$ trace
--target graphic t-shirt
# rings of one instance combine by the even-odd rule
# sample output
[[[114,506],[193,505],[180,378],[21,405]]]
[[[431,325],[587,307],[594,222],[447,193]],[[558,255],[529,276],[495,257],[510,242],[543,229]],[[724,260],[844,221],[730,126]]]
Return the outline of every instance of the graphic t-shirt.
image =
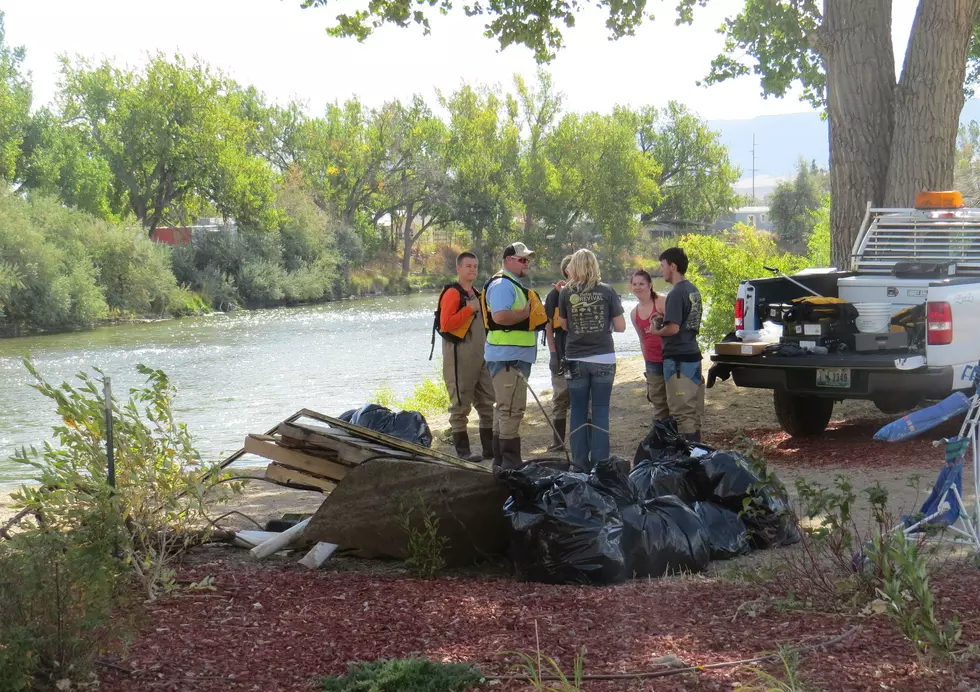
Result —
[[[677,324],[681,328],[676,335],[662,337],[663,359],[672,358],[680,360],[700,360],[701,354],[697,341],[702,319],[702,296],[693,283],[685,279],[675,285],[667,295],[664,316],[664,324]]]
[[[596,362],[615,362],[615,353],[610,320],[624,313],[619,295],[613,288],[603,282],[589,290],[563,288],[559,297],[559,316],[568,320],[568,331],[565,348],[565,357],[570,360],[592,360]]]

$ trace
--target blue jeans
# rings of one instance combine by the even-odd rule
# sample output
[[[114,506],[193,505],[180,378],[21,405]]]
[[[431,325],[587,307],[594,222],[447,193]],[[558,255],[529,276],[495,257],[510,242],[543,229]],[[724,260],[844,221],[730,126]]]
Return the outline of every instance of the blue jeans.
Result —
[[[574,361],[568,361],[567,377],[570,402],[570,442],[572,463],[578,470],[589,472],[596,463],[610,457],[609,414],[611,394],[617,365]],[[591,426],[586,426],[591,402]]]

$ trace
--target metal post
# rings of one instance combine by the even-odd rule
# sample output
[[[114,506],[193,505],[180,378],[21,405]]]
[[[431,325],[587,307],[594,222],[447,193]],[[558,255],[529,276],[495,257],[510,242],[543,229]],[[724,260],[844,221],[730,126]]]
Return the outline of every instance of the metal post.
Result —
[[[114,460],[112,410],[111,378],[105,376],[104,383],[106,435],[107,469],[108,479],[110,487],[115,488],[115,465]]]

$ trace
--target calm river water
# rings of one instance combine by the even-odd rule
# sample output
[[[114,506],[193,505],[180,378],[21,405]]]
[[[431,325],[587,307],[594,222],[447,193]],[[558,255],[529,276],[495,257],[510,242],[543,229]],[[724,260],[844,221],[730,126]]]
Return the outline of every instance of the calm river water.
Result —
[[[441,372],[439,342],[432,362],[428,361],[435,294],[417,294],[409,296],[363,299],[307,307],[239,312],[231,314],[108,327],[88,332],[0,340],[0,486],[23,480],[25,471],[8,459],[20,445],[40,445],[51,436],[51,427],[58,422],[51,403],[29,387],[30,379],[20,360],[29,352],[43,376],[56,385],[96,366],[112,378],[114,395],[119,399],[142,380],[134,366],[143,364],[166,371],[177,388],[176,413],[188,426],[204,458],[219,459],[238,449],[248,433],[262,433],[300,408],[310,408],[333,416],[364,404],[381,386],[389,386],[399,398],[407,395],[423,377]],[[535,391],[550,389],[547,348],[539,347],[538,365],[532,371],[531,384]],[[639,354],[639,342],[629,324],[625,333],[615,335],[617,352],[625,356]],[[628,311],[636,302],[625,285],[617,285]]]

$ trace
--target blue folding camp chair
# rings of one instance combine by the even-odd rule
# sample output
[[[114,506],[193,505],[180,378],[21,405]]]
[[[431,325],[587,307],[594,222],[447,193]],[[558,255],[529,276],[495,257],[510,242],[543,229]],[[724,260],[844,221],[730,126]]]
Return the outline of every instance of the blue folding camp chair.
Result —
[[[954,540],[967,542],[980,553],[980,451],[978,447],[978,428],[980,424],[980,365],[971,367],[963,376],[972,378],[976,392],[968,399],[963,393],[957,393],[937,404],[908,415],[885,426],[875,434],[875,439],[893,442],[914,437],[965,411],[965,419],[957,435],[934,442],[934,446],[944,445],[945,463],[931,492],[915,516],[904,516],[902,522],[894,528],[902,529],[907,536],[932,528],[946,529],[954,534]],[[974,490],[972,517],[963,500],[963,468],[968,452],[972,463]]]

